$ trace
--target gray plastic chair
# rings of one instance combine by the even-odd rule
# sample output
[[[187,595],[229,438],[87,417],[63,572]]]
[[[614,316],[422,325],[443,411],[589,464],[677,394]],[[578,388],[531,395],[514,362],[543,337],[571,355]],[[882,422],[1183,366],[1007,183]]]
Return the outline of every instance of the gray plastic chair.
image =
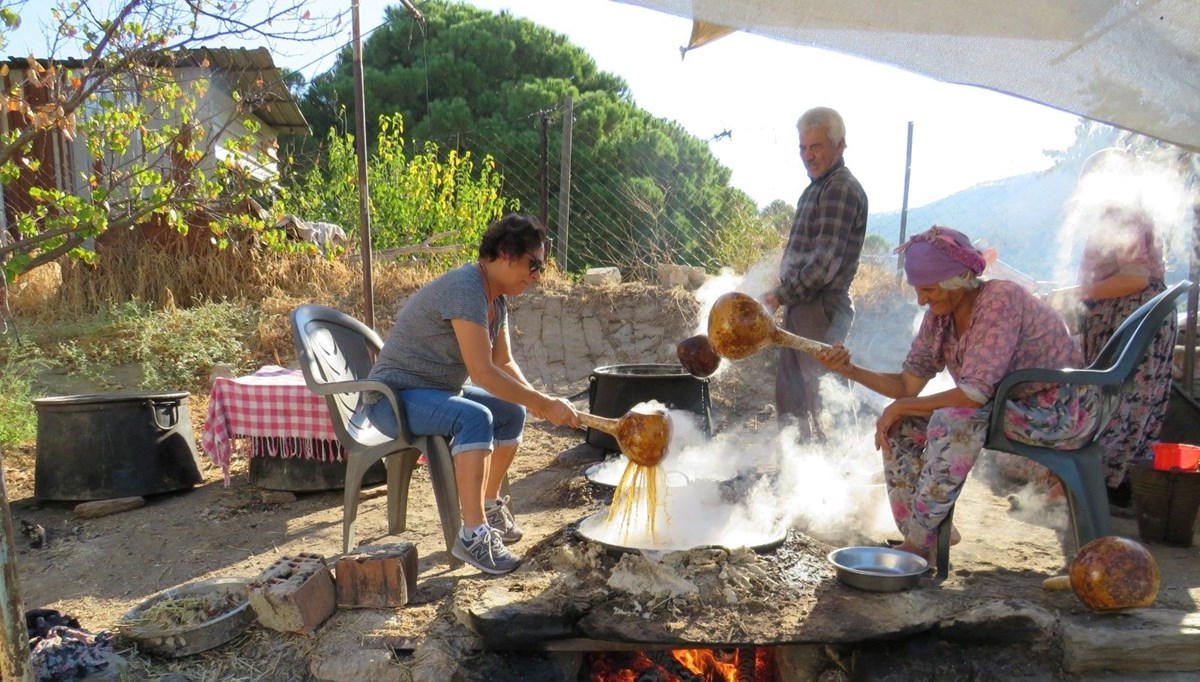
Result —
[[[1023,456],[1047,467],[1060,479],[1067,497],[1077,549],[1092,540],[1110,534],[1110,512],[1102,463],[1103,447],[1098,438],[1109,419],[1120,403],[1122,394],[1130,388],[1137,368],[1162,325],[1176,310],[1176,299],[1188,290],[1192,282],[1184,280],[1152,298],[1128,316],[1117,329],[1091,364],[1084,369],[1025,369],[1008,374],[997,387],[984,448]],[[1098,429],[1083,446],[1074,450],[1061,450],[1050,447],[1031,445],[1012,440],[1005,434],[1004,421],[1010,393],[1016,386],[1029,382],[1094,385],[1100,388]],[[944,578],[948,571],[950,520],[950,515],[939,529],[937,553],[937,575]]]
[[[415,436],[407,429],[402,406],[391,388],[381,382],[367,379],[375,358],[382,347],[381,337],[363,323],[337,310],[307,303],[295,309],[290,317],[299,363],[309,390],[325,396],[335,432],[346,453],[343,530],[343,551],[348,552],[354,545],[358,498],[363,476],[370,466],[382,459],[387,471],[387,498],[389,535],[405,531],[408,496],[412,473],[421,454],[425,453],[448,552],[452,548],[461,524],[456,482],[447,436]],[[400,435],[393,440],[369,425],[359,426],[353,419],[364,391],[381,392],[399,417]],[[451,557],[451,565],[462,563]]]

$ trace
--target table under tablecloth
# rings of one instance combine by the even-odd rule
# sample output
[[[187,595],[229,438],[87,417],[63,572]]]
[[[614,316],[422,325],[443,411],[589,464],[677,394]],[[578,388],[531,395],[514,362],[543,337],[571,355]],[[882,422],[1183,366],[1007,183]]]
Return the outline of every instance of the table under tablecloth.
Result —
[[[325,398],[308,390],[301,372],[269,364],[250,375],[234,378],[216,378],[211,392],[202,446],[214,463],[221,467],[227,486],[234,439],[244,438],[249,440],[250,457],[268,456],[286,458],[298,457],[328,462],[344,460],[344,454],[333,430]]]

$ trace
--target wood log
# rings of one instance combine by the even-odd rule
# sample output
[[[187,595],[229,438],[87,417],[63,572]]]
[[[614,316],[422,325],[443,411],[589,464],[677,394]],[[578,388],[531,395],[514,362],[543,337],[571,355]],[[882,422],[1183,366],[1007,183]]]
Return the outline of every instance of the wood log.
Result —
[[[737,649],[736,676],[736,682],[755,682],[757,651],[755,647],[746,647]]]
[[[137,496],[85,502],[77,505],[73,511],[76,516],[82,518],[97,518],[134,509],[139,508],[145,505],[145,498]]]
[[[0,594],[3,598],[0,608],[0,620],[3,626],[3,635],[0,639],[0,676],[13,682],[33,682],[34,678],[28,641],[28,635],[23,614],[23,606],[19,591],[13,524],[4,481],[3,452],[0,448]]]

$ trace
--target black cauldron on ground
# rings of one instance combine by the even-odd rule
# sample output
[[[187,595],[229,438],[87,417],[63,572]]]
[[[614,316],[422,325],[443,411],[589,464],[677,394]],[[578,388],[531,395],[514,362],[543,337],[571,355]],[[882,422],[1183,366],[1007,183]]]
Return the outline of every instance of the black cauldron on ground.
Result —
[[[33,400],[38,421],[35,467],[35,497],[40,500],[70,501],[107,499],[149,495],[191,488],[202,480],[189,412],[187,391],[170,393],[100,394],[53,397]]]

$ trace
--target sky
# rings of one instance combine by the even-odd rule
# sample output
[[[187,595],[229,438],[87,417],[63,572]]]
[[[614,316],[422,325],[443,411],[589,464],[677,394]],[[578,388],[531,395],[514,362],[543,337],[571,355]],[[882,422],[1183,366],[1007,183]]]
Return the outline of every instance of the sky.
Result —
[[[504,10],[561,33],[591,55],[601,69],[624,77],[637,104],[653,115],[675,121],[708,144],[714,155],[732,171],[731,184],[747,192],[761,207],[778,198],[793,205],[808,181],[798,155],[795,121],[805,109],[830,105],[842,114],[847,127],[845,160],[869,194],[872,213],[898,210],[902,204],[908,122],[914,125],[909,206],[920,206],[977,184],[1050,167],[1044,151],[1067,148],[1073,140],[1078,117],[1015,97],[971,87],[943,83],[870,61],[737,32],[680,57],[692,29],[688,20],[608,0],[470,0],[466,3],[491,12]],[[337,36],[317,45],[272,45],[277,63],[312,77],[332,66],[338,46],[350,40],[348,17]],[[5,48],[8,55],[39,47],[41,2],[32,2],[23,14],[23,25]],[[364,35],[382,22],[385,6],[399,3],[361,0],[361,22]],[[348,11],[351,0],[312,0],[312,13],[323,16]]]

